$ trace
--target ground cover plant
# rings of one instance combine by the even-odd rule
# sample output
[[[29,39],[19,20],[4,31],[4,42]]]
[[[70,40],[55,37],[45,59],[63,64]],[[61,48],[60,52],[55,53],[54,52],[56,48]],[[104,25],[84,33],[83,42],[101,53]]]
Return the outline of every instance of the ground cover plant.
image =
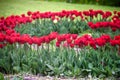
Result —
[[[23,72],[28,72],[34,74],[38,74],[54,76],[62,76],[77,77],[81,77],[91,75],[94,77],[100,77],[100,78],[112,76],[117,77],[115,78],[120,77],[120,37],[119,33],[120,25],[120,12],[118,11],[111,12],[109,11],[95,10],[91,9],[86,11],[68,10],[70,11],[63,10],[59,12],[40,12],[38,11],[34,12],[28,11],[27,14],[16,15],[12,15],[5,18],[6,17],[1,17],[0,20],[0,70],[2,73],[9,74],[13,74]]]

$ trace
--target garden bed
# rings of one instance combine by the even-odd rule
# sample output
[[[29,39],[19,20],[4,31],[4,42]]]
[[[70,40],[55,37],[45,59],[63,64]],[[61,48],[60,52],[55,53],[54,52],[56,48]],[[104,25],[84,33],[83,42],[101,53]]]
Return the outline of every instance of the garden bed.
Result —
[[[28,10],[27,15],[23,14],[19,15],[12,15],[5,18],[3,17],[0,18],[0,56],[0,71],[5,74],[17,74],[21,72],[29,72],[33,74],[38,74],[54,76],[73,77],[85,77],[90,75],[94,77],[104,78],[112,76],[112,77],[119,78],[120,72],[120,33],[119,35],[120,29],[120,12],[114,11],[115,12],[89,9],[91,10],[85,11],[80,11],[74,10],[68,11],[64,10],[60,12],[38,12],[40,11],[33,12],[29,11]],[[35,76],[33,75],[33,77],[37,78],[40,76]],[[27,77],[26,74],[25,77]]]

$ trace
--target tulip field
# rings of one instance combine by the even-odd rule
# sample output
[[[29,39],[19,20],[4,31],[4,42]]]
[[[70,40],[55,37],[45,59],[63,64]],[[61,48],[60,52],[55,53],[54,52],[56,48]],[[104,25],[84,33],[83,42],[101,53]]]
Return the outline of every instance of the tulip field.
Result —
[[[36,12],[28,11],[25,15],[24,13],[20,15],[12,15],[5,17],[0,17],[0,71],[4,74],[16,74],[24,72],[29,73],[36,74],[34,75],[41,74],[44,76],[48,75],[62,77],[60,76],[77,77],[85,77],[90,75],[93,77],[97,77],[102,78],[111,77],[111,76],[116,78],[120,77],[120,11],[106,11],[89,9],[89,10],[80,11],[76,10],[63,10],[58,12],[54,12],[50,11],[46,12],[34,11]]]

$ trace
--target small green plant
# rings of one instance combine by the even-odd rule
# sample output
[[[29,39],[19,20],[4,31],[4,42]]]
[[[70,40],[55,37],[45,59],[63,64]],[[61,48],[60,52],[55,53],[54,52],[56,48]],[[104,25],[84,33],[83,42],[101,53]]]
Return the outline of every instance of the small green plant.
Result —
[[[4,76],[1,72],[0,75],[0,80],[4,80]]]

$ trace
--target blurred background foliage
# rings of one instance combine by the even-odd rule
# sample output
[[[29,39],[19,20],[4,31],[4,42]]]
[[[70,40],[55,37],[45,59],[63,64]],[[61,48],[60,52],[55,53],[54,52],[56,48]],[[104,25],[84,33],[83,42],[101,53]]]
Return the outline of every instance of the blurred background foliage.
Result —
[[[45,0],[48,1],[60,1],[70,3],[74,3],[87,4],[97,4],[102,5],[115,6],[120,6],[120,0]]]

